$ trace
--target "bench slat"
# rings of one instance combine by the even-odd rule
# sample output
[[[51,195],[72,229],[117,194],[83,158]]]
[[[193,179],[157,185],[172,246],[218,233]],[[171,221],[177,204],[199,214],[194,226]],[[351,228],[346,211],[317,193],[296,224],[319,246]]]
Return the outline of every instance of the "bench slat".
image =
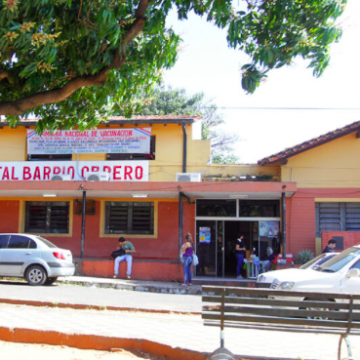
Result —
[[[348,325],[348,321],[336,321],[315,319],[299,318],[268,317],[264,316],[252,316],[229,314],[225,314],[223,318],[224,318],[225,324],[228,322],[245,323],[252,323],[273,324],[298,326],[300,325],[304,326],[321,328],[328,329],[347,329]],[[206,312],[202,314],[202,318],[206,320],[221,320],[222,317],[217,314]],[[359,326],[360,328],[360,323],[358,323]]]
[[[307,307],[326,308],[330,309],[345,310],[349,309],[349,303],[342,303],[338,302],[326,301],[306,300],[306,304],[305,305],[303,300],[295,302],[294,300],[270,299],[266,298],[240,297],[225,297],[225,303],[238,304],[244,304],[264,306],[277,306],[302,307],[306,306]],[[221,297],[208,295],[203,295],[202,300],[203,302],[214,303],[221,303]],[[360,304],[353,304],[353,310],[360,310]]]
[[[295,297],[302,297],[324,299],[350,299],[351,296],[355,301],[360,301],[360,295],[341,294],[335,293],[323,293],[311,292],[289,291],[280,290],[262,289],[247,288],[231,287],[209,286],[202,286],[202,293],[212,293],[220,295],[223,289],[225,290],[225,294],[228,295],[232,294],[237,295],[267,296],[274,296]]]
[[[295,308],[291,309],[290,308],[270,307],[266,308],[253,306],[232,306],[226,305],[224,308],[224,312],[226,315],[230,313],[241,314],[252,314],[255,316],[263,316],[293,318],[291,317],[299,318],[306,318],[310,317],[315,319],[312,320],[314,321],[318,320],[315,318],[321,318],[327,320],[337,320],[348,321],[348,312],[340,311],[332,311],[316,309],[317,308],[309,309],[299,309]],[[221,315],[221,306],[219,305],[217,306],[204,306],[202,311],[206,311],[210,313]],[[353,313],[352,317],[352,321],[360,321],[360,313]]]

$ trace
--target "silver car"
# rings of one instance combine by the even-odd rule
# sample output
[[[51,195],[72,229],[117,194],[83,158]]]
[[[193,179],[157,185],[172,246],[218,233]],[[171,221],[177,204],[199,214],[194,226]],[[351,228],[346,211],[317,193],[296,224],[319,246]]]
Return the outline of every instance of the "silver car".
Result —
[[[37,235],[8,233],[9,234],[0,234],[0,276],[9,277],[18,277],[25,278],[30,285],[50,285],[54,283],[59,276],[69,276],[73,275],[75,271],[75,267],[72,261],[72,256],[71,251],[59,248],[49,241]]]

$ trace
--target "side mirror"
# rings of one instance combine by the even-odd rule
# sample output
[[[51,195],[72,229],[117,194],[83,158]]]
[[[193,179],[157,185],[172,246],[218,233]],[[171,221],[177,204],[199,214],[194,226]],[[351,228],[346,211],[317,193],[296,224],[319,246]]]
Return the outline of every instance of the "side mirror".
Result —
[[[360,270],[356,268],[353,268],[351,269],[347,272],[346,277],[349,278],[360,277]]]

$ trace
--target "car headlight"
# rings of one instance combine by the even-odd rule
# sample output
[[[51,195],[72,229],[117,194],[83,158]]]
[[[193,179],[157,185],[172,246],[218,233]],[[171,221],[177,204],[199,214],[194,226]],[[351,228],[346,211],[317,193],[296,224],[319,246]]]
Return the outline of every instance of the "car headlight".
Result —
[[[258,282],[264,282],[266,279],[267,278],[263,275],[259,275],[257,279]]]
[[[291,290],[293,287],[295,283],[293,282],[283,282],[279,285],[278,289],[281,290]]]

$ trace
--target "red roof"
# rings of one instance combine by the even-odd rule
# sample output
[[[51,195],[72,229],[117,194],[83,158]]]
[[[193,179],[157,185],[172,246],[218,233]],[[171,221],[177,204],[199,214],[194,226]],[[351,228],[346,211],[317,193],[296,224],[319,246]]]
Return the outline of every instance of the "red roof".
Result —
[[[264,165],[284,161],[288,158],[296,155],[303,152],[324,144],[354,132],[360,130],[360,121],[358,121],[346,126],[327,133],[316,138],[309,140],[290,148],[288,148],[280,152],[270,156],[262,159],[258,161],[258,164]]]

